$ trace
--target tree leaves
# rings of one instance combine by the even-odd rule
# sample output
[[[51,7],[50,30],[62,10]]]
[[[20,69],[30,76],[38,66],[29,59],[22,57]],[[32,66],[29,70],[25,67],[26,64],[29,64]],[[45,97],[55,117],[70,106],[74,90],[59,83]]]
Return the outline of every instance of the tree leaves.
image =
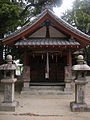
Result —
[[[20,17],[20,15],[19,17],[21,10],[22,12],[22,9],[19,5],[15,4],[14,5],[11,1],[10,3],[9,0],[6,2],[5,1],[5,0],[3,1],[5,2],[0,2],[0,35],[7,33],[10,31],[14,31],[16,28],[20,23],[19,21]]]
[[[16,30],[18,26],[22,26],[29,21],[30,18],[37,15],[37,14],[41,13],[43,7],[48,4],[49,6],[49,4],[53,6],[50,7],[56,6],[60,6],[62,1],[63,0],[25,0],[25,3],[24,0],[0,0],[0,38],[6,34],[8,34],[15,31]]]
[[[90,17],[90,0],[75,0],[73,4],[73,6],[72,10],[67,10],[66,13],[61,17],[68,22],[76,27],[80,30],[84,32],[85,33],[89,34],[89,31],[90,27],[89,29]]]

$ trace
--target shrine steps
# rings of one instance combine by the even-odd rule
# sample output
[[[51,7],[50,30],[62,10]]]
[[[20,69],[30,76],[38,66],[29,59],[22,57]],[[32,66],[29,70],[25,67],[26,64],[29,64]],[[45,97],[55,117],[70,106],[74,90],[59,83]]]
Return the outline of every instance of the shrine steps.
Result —
[[[31,86],[28,88],[23,88],[21,92],[21,94],[24,94],[27,95],[25,94],[30,95],[53,95],[66,94],[66,92],[64,90],[64,86]]]

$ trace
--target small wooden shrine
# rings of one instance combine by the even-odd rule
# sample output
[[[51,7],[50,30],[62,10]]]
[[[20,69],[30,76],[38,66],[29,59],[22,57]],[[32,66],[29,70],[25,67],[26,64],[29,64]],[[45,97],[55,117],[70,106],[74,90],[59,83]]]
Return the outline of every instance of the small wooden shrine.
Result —
[[[72,65],[72,57],[71,55],[72,51],[76,51],[81,49],[88,45],[90,45],[90,36],[89,36],[78,30],[60,18],[59,18],[51,11],[47,9],[48,10],[45,10],[39,15],[31,22],[22,27],[20,30],[18,30],[12,34],[2,40],[4,45],[13,46],[20,51],[24,50],[24,59],[23,57],[24,68],[28,67],[29,68],[27,72],[29,72],[30,84],[35,85],[65,85],[65,78],[67,78],[68,77],[70,73],[70,69],[69,69]]]

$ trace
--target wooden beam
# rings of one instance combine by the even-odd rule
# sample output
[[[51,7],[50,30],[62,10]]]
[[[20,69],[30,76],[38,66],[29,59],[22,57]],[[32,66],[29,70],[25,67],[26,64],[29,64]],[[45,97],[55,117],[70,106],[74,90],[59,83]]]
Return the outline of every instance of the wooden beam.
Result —
[[[49,27],[49,25],[47,25],[46,28],[46,38],[50,38]]]

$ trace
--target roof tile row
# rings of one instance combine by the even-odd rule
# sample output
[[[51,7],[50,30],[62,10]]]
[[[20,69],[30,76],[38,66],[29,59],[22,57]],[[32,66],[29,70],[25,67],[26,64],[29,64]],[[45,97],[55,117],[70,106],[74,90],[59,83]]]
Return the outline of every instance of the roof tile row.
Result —
[[[55,46],[60,45],[62,45],[60,46],[65,45],[80,45],[79,42],[78,42],[74,40],[70,41],[72,40],[60,39],[53,39],[49,38],[51,39],[45,38],[41,38],[43,39],[27,39],[18,41],[15,45],[18,46],[23,46],[21,45],[25,46],[29,46],[27,45],[31,46],[35,45],[39,46],[37,45],[57,45]]]

